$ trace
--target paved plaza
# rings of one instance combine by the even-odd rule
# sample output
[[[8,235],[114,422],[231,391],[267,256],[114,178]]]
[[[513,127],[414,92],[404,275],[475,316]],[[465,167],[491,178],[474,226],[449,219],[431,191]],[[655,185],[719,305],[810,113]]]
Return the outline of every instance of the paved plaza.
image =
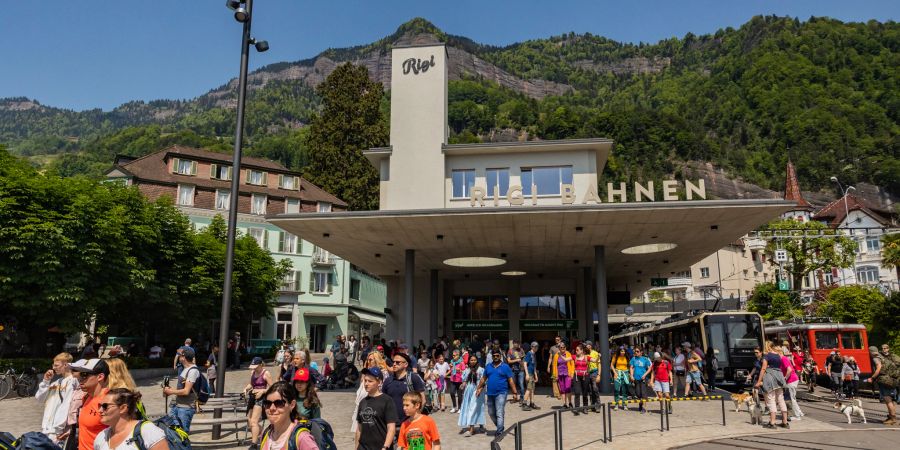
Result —
[[[814,404],[802,403],[808,414],[803,421],[791,422],[791,430],[766,430],[750,424],[748,412],[735,413],[731,402],[726,399],[726,426],[722,426],[722,410],[720,401],[681,401],[673,404],[669,431],[659,432],[660,418],[657,404],[650,405],[648,414],[639,414],[634,404],[631,411],[611,411],[613,441],[604,445],[602,441],[602,414],[592,413],[576,416],[569,412],[562,412],[562,429],[564,448],[571,449],[652,447],[669,448],[718,439],[725,439],[713,444],[704,444],[704,448],[744,447],[771,448],[774,439],[801,439],[823,432],[835,432],[865,428],[872,431],[886,429],[879,423],[861,424],[848,427],[843,416],[838,411],[830,411],[825,403]],[[349,432],[356,391],[327,391],[319,394],[324,404],[323,417],[334,427],[336,444],[341,448],[352,448],[353,435]],[[41,406],[33,398],[10,398],[0,402],[0,431],[8,431],[17,435],[40,428]],[[446,412],[436,412],[432,416],[437,422],[445,449],[488,449],[494,428],[488,417],[487,434],[479,433],[471,437],[462,437],[456,424],[458,415],[449,413],[449,407]],[[551,449],[554,441],[553,415],[524,424],[522,428],[525,449]],[[525,412],[516,404],[508,404],[506,425],[551,411],[560,403],[543,393],[535,399],[541,410]],[[139,381],[149,415],[162,415],[164,407],[160,386],[161,378]],[[196,426],[191,438],[197,447],[223,449],[246,448],[246,444],[239,444],[233,433],[213,444],[209,431]],[[249,379],[249,371],[228,371],[225,388],[230,392],[239,392]],[[873,421],[880,421],[879,414],[883,412],[883,406],[871,401],[866,406]],[[503,441],[501,449],[513,449],[513,439],[511,435]],[[889,439],[886,434],[872,434],[871,439]],[[766,437],[768,446],[752,443]],[[853,448],[885,448],[864,445]],[[869,439],[864,435],[854,435],[861,439]]]

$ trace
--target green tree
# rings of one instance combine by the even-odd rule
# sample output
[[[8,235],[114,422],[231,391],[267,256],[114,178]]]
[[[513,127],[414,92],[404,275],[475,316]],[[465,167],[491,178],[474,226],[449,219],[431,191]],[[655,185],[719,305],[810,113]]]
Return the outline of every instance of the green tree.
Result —
[[[885,234],[882,238],[882,262],[885,267],[890,268],[894,268],[898,279],[900,279],[900,233],[895,233],[891,234]]]
[[[803,315],[803,311],[795,295],[783,291],[779,291],[776,283],[761,283],[756,285],[752,294],[748,300],[747,310],[760,313],[765,320],[789,320]]]
[[[838,231],[830,230],[826,225],[816,221],[801,222],[791,219],[782,219],[767,224],[764,229],[772,232],[776,236],[785,236],[770,241],[767,245],[767,251],[771,256],[777,248],[787,250],[789,260],[781,265],[790,275],[793,289],[799,290],[802,285],[802,278],[812,272],[850,267],[858,247],[857,243],[852,238],[843,235]],[[805,237],[804,232],[819,232],[832,235],[824,237]]]
[[[824,302],[818,305],[817,312],[820,316],[830,317],[837,322],[848,323],[862,323],[870,327],[876,322],[876,317],[882,313],[886,297],[875,287],[855,285],[848,285],[835,288],[829,292]]]
[[[304,174],[310,181],[347,202],[351,210],[377,210],[379,181],[377,172],[362,154],[362,150],[386,145],[388,138],[388,127],[379,107],[383,94],[382,84],[370,81],[367,68],[346,63],[335,69],[317,89],[323,104],[322,113],[312,119],[307,146],[309,154]]]

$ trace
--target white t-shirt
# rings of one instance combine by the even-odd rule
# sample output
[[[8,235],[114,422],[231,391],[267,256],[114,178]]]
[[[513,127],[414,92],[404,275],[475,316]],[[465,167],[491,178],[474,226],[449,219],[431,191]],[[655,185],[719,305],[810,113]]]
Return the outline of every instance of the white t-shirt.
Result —
[[[184,369],[179,376],[179,382],[176,388],[181,389],[187,382],[191,382],[195,387],[200,374],[199,367],[193,365]],[[192,387],[187,396],[176,396],[176,404],[186,406],[193,406],[193,403],[196,401],[197,397],[193,387]]]
[[[450,365],[445,361],[446,362],[439,363],[434,366],[434,368],[438,375],[442,378],[446,377],[450,370]]]
[[[144,446],[149,449],[160,441],[165,439],[165,433],[153,423],[145,422],[141,425],[140,434],[144,442]],[[108,428],[99,433],[95,439],[94,444],[94,450],[112,450],[109,446],[109,441],[111,430]],[[115,450],[139,450],[136,442],[130,436],[114,449]]]

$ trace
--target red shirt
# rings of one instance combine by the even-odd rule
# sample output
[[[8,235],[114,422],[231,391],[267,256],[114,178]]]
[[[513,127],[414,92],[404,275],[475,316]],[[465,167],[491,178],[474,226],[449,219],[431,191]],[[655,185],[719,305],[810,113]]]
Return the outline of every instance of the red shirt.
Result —
[[[108,389],[103,389],[100,395],[95,397],[91,397],[82,407],[79,416],[78,424],[79,430],[79,450],[93,450],[95,441],[97,434],[107,428],[107,425],[101,423],[100,418],[99,404],[107,393]]]
[[[672,369],[671,365],[668,361],[662,360],[664,361],[653,362],[653,368],[655,377],[655,381],[664,382],[670,382],[669,374]]]

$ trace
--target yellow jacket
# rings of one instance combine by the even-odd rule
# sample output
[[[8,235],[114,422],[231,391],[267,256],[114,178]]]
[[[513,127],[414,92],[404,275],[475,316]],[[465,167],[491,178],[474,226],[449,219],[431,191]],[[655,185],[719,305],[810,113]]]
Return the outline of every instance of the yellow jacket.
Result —
[[[574,359],[570,352],[564,351],[565,357],[569,359],[567,363],[566,362],[567,368],[568,376],[573,378],[574,374]],[[558,377],[558,361],[560,353],[557,353],[553,355],[551,366],[552,372],[552,377]]]

